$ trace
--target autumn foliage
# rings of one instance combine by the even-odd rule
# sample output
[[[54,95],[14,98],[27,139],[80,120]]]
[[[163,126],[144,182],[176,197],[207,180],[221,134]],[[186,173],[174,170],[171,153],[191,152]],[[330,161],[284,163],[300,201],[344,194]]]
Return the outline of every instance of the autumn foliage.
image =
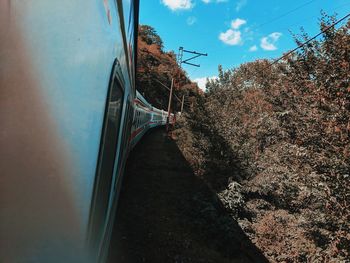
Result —
[[[191,82],[184,71],[178,66],[175,52],[163,52],[163,44],[162,40],[157,33],[154,28],[147,25],[139,25],[138,48],[138,57],[137,80],[137,88],[151,104],[160,109],[166,110],[168,105],[169,92],[166,87],[170,88],[172,79],[174,78],[174,92],[177,97],[173,101],[173,111],[179,111],[181,106],[178,97],[181,101],[182,95],[186,96],[186,103],[185,107],[191,103],[195,95],[200,91],[197,85]]]
[[[207,84],[208,93],[204,99],[198,98],[196,108],[182,124],[177,132],[179,137],[184,136],[188,139],[179,139],[179,144],[197,172],[201,176],[209,183],[246,232],[269,259],[275,262],[346,262],[350,257],[350,22],[337,29],[333,27],[318,38],[278,63],[274,64],[267,60],[259,60],[245,64],[225,72],[220,66],[218,79],[210,80]],[[336,19],[323,14],[320,24],[321,30],[332,24]],[[297,45],[309,39],[307,33],[303,32],[294,38]]]

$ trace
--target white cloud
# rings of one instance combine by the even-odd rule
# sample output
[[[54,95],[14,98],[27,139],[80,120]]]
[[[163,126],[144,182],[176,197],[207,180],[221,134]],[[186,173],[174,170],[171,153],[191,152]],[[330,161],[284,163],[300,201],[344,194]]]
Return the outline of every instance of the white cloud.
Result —
[[[217,76],[213,76],[211,77],[207,77],[197,78],[192,81],[195,82],[199,85],[197,86],[204,91],[206,91],[206,88],[207,78],[211,80],[217,79]]]
[[[220,32],[219,39],[226,44],[231,45],[239,45],[243,43],[240,31],[232,30],[233,29],[228,29],[226,32],[222,33],[221,34]]]
[[[235,29],[240,29],[238,28],[245,24],[247,23],[246,20],[238,18],[234,20],[232,20],[231,25],[232,28]]]
[[[256,49],[258,49],[256,45],[254,45],[250,47],[249,50],[250,52],[254,52],[258,50]]]
[[[161,0],[162,3],[169,8],[174,11],[178,10],[182,10],[191,9],[194,5],[192,1],[193,0]]]
[[[203,0],[201,1],[207,4],[211,2],[211,0]]]
[[[248,1],[246,0],[238,0],[236,3],[235,9],[237,13],[238,12],[246,5]]]
[[[186,21],[189,26],[191,26],[196,23],[197,19],[197,18],[193,16],[189,16],[191,17],[188,17]]]
[[[231,21],[231,28],[229,29],[225,32],[220,33],[219,38],[220,40],[226,44],[231,45],[242,45],[243,43],[242,34],[240,30],[238,30],[241,26],[247,23],[247,21],[243,19],[238,18],[236,19]]]
[[[272,51],[277,50],[277,48],[276,44],[279,39],[282,35],[283,34],[279,32],[275,32],[265,37],[261,38],[261,42],[260,44],[261,48],[268,51]]]

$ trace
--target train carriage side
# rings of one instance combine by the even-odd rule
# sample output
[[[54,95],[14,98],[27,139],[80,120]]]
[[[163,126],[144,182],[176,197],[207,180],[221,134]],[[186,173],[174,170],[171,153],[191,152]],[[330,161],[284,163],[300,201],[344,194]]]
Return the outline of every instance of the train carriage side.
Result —
[[[131,144],[132,149],[147,131],[150,127],[150,122],[152,118],[152,107],[143,97],[137,90],[136,93],[136,97],[134,101],[134,116],[133,123],[131,131],[131,136],[130,138]]]
[[[151,128],[158,126],[165,125],[166,123],[166,112],[162,110],[158,109],[154,107],[152,107],[152,117],[150,125]]]
[[[0,68],[6,68],[6,75],[0,74],[1,89],[6,99],[2,104],[0,146],[0,165],[4,172],[1,176],[0,225],[0,260],[6,262],[102,262],[106,256],[116,205],[120,176],[127,153],[133,116],[132,110],[135,97],[135,58],[138,1],[103,0],[95,1],[71,0],[51,1],[43,0],[13,1],[0,1],[0,22],[1,49],[6,50],[0,61]],[[85,240],[90,240],[87,248]]]
[[[131,142],[131,146],[134,147],[137,143],[147,131],[148,129],[153,128],[158,126],[162,126],[166,125],[167,117],[167,112],[163,110],[158,109],[154,107],[149,103],[146,100],[137,90],[136,93],[136,98],[134,102],[134,118],[132,128],[132,132],[130,140]],[[173,113],[170,116],[170,122],[173,123]]]

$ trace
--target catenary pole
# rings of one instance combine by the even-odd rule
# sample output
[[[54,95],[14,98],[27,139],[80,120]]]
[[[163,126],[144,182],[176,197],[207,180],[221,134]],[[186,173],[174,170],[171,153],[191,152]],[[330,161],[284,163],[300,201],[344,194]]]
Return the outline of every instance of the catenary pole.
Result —
[[[181,109],[181,113],[182,115],[184,104],[184,95],[182,96]]]
[[[174,79],[172,78],[170,91],[169,94],[168,110],[168,113],[166,125],[166,129],[168,132],[169,128],[169,124],[171,109],[172,96],[173,90]]]
[[[192,51],[184,49],[185,48],[181,46],[180,48],[179,46],[178,63],[180,69],[179,72],[177,79],[178,81],[178,89],[180,89],[180,73],[182,68],[182,64],[186,64],[191,66],[200,67],[200,65],[191,63],[188,61],[192,61],[192,60],[202,56],[208,56],[208,54],[206,53],[201,53],[196,51]],[[184,96],[182,97],[181,108],[181,113],[183,112],[184,100]],[[192,56],[188,58],[184,59],[184,53],[191,54]]]

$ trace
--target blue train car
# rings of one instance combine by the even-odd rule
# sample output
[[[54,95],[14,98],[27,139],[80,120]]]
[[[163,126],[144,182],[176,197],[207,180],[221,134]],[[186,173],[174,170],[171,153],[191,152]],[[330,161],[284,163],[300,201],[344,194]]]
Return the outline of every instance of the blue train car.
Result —
[[[166,118],[167,114],[164,110],[160,110],[154,107],[146,101],[142,95],[137,91],[136,93],[136,97],[134,101],[134,108],[135,106],[131,137],[131,147],[134,147],[137,143],[147,131],[149,129],[157,126],[161,126],[166,124]]]
[[[138,19],[138,1],[104,0],[85,1],[9,0],[0,2],[0,78],[1,100],[0,123],[1,127],[0,140],[0,262],[104,262],[107,255],[124,165],[129,151],[149,128],[165,124],[166,116],[164,111],[153,108],[135,89],[135,73]]]

